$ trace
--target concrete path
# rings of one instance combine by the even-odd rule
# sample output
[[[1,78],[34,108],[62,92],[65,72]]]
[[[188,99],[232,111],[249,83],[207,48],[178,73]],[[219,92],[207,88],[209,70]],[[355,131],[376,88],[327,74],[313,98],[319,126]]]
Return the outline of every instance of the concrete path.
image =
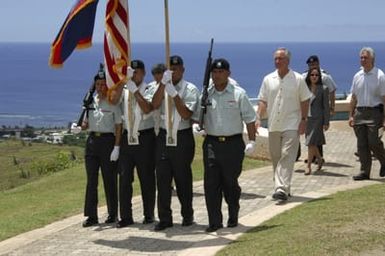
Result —
[[[163,232],[153,232],[154,225],[141,225],[142,213],[140,197],[135,198],[133,204],[134,217],[136,224],[127,228],[117,229],[111,225],[102,224],[89,228],[82,228],[81,223],[83,219],[83,215],[77,215],[36,230],[22,234],[7,240],[0,242],[0,255],[123,255],[212,255],[248,230],[260,224],[264,221],[282,212],[292,208],[304,202],[340,191],[382,182],[378,175],[379,165],[378,161],[373,161],[371,180],[365,181],[353,181],[352,176],[358,172],[359,163],[353,154],[356,149],[356,141],[353,131],[346,125],[346,121],[334,121],[327,133],[327,144],[324,148],[326,163],[322,170],[309,176],[304,176],[305,165],[303,161],[307,153],[306,148],[302,142],[302,156],[300,161],[296,163],[292,186],[292,196],[286,204],[279,204],[271,198],[273,189],[272,170],[270,166],[243,172],[240,178],[240,183],[242,190],[239,226],[235,228],[223,228],[214,233],[208,233],[204,231],[208,223],[202,182],[194,182],[194,195],[195,225],[188,227],[181,227],[181,222],[179,202],[176,196],[173,197],[173,205],[174,227],[167,229]],[[227,216],[227,205],[223,202],[224,224],[226,224]],[[101,207],[100,221],[104,220],[106,213],[105,207]]]

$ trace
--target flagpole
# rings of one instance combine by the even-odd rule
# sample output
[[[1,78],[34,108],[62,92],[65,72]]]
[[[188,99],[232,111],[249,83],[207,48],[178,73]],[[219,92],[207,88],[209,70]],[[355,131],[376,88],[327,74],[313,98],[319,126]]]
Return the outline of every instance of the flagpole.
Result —
[[[168,0],[164,0],[164,6],[165,26],[165,48],[166,66],[169,71],[170,68],[170,49],[169,28],[169,23],[168,4]],[[168,118],[167,123],[168,121],[167,134],[167,141],[171,144],[173,144],[173,140],[172,135],[173,131],[172,112],[172,98],[167,95],[167,93],[165,93],[165,97],[167,106],[168,114]]]
[[[127,66],[130,66],[131,60],[131,55],[130,57],[131,49],[130,33],[129,22],[129,9],[128,0],[127,1],[127,22],[126,20],[127,24]]]
[[[169,31],[169,23],[168,6],[168,0],[164,0],[164,4],[165,20],[165,47],[166,53],[165,51],[166,57],[166,65],[167,69],[170,69],[170,59],[169,61],[170,53],[170,48]]]
[[[129,92],[128,93],[128,98],[127,111],[129,127],[126,128],[130,130],[126,134],[130,136],[128,138],[127,136],[128,144],[135,142],[135,141],[134,137],[132,133],[133,129],[133,123],[134,119],[133,114],[133,105],[134,97],[133,93]],[[128,68],[131,64],[131,47],[129,23],[129,9],[128,0],[127,1],[127,50],[127,66]]]

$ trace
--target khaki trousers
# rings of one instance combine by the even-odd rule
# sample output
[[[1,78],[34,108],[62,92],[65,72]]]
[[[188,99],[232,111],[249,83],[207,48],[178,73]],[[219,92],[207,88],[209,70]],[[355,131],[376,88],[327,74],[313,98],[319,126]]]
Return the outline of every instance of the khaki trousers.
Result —
[[[274,178],[274,191],[276,192],[281,191],[289,195],[290,191],[291,181],[295,162],[299,145],[299,135],[297,130],[287,130],[289,131],[277,132],[269,132],[269,148],[273,164]]]

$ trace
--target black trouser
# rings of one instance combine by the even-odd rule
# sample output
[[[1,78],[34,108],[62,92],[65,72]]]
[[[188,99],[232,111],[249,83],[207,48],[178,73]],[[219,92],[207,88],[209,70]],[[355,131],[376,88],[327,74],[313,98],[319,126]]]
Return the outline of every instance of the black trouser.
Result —
[[[132,197],[133,189],[132,184],[134,180],[134,168],[136,167],[140,183],[143,207],[143,215],[148,218],[154,218],[155,196],[156,191],[155,184],[155,133],[153,128],[144,130],[139,131],[139,145],[128,145],[127,138],[127,132],[125,131],[122,136],[119,161],[119,191],[120,213],[121,220],[122,219],[132,218]]]
[[[228,207],[229,219],[238,220],[239,205],[239,201],[241,193],[241,189],[238,183],[238,178],[241,173],[244,156],[244,151],[245,145],[241,134],[230,137],[226,137],[224,141],[220,137],[206,136],[203,145],[204,171],[204,185],[206,204],[209,220],[209,225],[220,226],[223,220],[221,209],[223,194]]]
[[[172,223],[171,196],[172,193],[171,188],[172,178],[175,182],[177,195],[181,205],[181,215],[186,219],[193,219],[192,196],[193,196],[192,183],[192,172],[191,165],[194,157],[195,149],[195,143],[191,127],[188,129],[178,131],[177,138],[177,146],[166,146],[166,131],[161,128],[157,138],[156,159],[156,172],[158,192],[158,215],[161,222],[165,222]]]
[[[98,191],[97,193],[99,168],[101,169],[109,217],[117,217],[117,166],[116,162],[110,161],[110,155],[114,146],[115,138],[113,134],[110,134],[101,134],[100,136],[90,135],[87,140],[85,154],[85,163],[87,175],[87,181],[85,201],[84,215],[96,219],[98,218],[97,210],[98,198]]]
[[[374,156],[381,162],[381,166],[385,166],[385,152],[383,143],[378,133],[378,129],[383,126],[383,114],[381,109],[375,108],[367,108],[362,109],[360,107],[356,109],[354,117],[354,129],[357,139],[357,147],[361,166],[360,171],[365,175],[370,176],[372,161],[371,150]]]

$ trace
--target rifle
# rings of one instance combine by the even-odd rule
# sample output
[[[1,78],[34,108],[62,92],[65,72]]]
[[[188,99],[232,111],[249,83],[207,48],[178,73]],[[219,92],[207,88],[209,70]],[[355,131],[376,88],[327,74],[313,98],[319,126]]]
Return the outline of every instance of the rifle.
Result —
[[[212,51],[214,40],[212,37],[210,47],[208,54],[208,57],[206,61],[205,73],[204,76],[202,92],[201,104],[200,108],[201,108],[199,119],[199,129],[202,130],[204,129],[204,115],[206,114],[207,110],[207,106],[211,105],[211,104],[208,99],[208,90],[210,78],[212,59]]]
[[[95,91],[95,81],[91,86],[86,94],[83,99],[83,104],[82,108],[83,108],[81,113],[77,122],[77,126],[81,126],[84,118],[84,116],[86,113],[88,117],[88,112],[89,110],[93,110],[93,108],[90,108],[90,106],[93,102],[93,95]],[[104,66],[103,63],[100,63],[99,65],[99,69],[97,74],[96,77],[105,78],[104,70]]]
[[[95,91],[95,83],[93,83],[86,94],[83,99],[83,102],[82,111],[77,122],[77,126],[81,126],[84,118],[84,115],[87,113],[88,116],[88,110],[89,110],[93,109],[88,106],[91,105],[93,101],[93,95]]]

